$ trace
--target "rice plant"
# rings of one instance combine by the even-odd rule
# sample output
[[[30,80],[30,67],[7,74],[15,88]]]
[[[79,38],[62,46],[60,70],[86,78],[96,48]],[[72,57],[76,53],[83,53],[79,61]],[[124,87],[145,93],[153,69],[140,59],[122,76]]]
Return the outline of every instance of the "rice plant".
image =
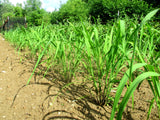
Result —
[[[83,24],[83,31],[85,42],[86,49],[84,50],[87,52],[84,52],[84,59],[83,63],[88,72],[90,76],[90,80],[93,81],[93,85],[95,90],[96,96],[95,94],[96,103],[102,106],[110,102],[109,101],[112,86],[116,81],[117,83],[116,78],[117,74],[120,72],[120,68],[122,67],[125,60],[124,53],[120,53],[119,45],[120,46],[122,46],[122,41],[124,42],[123,47],[124,51],[125,49],[125,41],[122,39],[126,39],[124,38],[125,30],[123,30],[124,21],[120,21],[120,22],[117,28],[116,28],[115,24],[112,28],[106,35],[105,37],[101,38],[99,35],[98,28],[95,26],[93,31],[89,33]]]
[[[123,77],[118,87],[114,102],[114,104],[112,109],[111,118],[110,118],[111,120],[115,117],[114,116],[119,99],[120,101],[120,96],[124,87],[125,84],[130,77],[131,79],[131,76],[132,72],[138,68],[143,67],[143,65],[145,69],[144,73],[141,74],[134,80],[133,81],[128,88],[126,93],[125,94],[124,99],[123,97],[122,101],[118,107],[118,111],[117,118],[119,120],[122,118],[122,114],[127,103],[130,97],[138,85],[139,84],[145,79],[147,79],[150,85],[152,91],[154,96],[153,100],[155,100],[160,111],[159,106],[160,95],[159,97],[160,89],[160,85],[159,78],[160,74],[156,72],[155,71],[154,67],[145,63],[144,59],[142,57],[140,53],[139,56],[141,60],[142,63],[141,63],[134,65],[131,64],[130,68],[129,69]],[[136,44],[138,36],[137,36],[138,31],[151,17],[155,15],[158,10],[158,9],[149,13],[143,20],[140,25],[141,26],[137,26],[137,27],[131,35],[131,39],[133,35],[137,37],[134,39],[133,48],[134,46],[133,53],[134,53],[138,50],[137,44]],[[132,55],[131,63],[133,63],[134,55],[134,54]],[[151,79],[148,79],[147,78],[151,76]],[[148,119],[149,117],[150,112],[149,110]],[[153,82],[153,86],[152,84]]]

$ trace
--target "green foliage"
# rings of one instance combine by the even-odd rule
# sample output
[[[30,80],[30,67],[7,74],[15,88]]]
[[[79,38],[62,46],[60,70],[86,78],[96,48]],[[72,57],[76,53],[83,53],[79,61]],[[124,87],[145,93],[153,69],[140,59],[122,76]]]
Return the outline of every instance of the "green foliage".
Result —
[[[28,13],[31,13],[27,15],[27,22],[29,25],[33,25],[37,26],[42,24],[42,22],[49,23],[50,21],[50,17],[46,11],[42,9],[37,9],[39,10],[36,10]]]
[[[56,24],[61,21],[62,21],[62,19],[60,15],[58,14],[61,12],[57,11],[53,11],[51,14],[51,22],[52,24]]]
[[[26,0],[24,8],[22,8],[22,4],[18,4],[14,6],[7,0],[3,0],[0,5],[0,19],[6,19],[7,16],[13,17],[14,16],[23,17],[21,16],[26,16],[30,25],[41,25],[42,21],[46,23],[51,22],[52,24],[60,22],[64,22],[68,20],[71,21],[88,20],[88,18],[91,18],[92,22],[97,22],[97,18],[101,23],[105,23],[111,20],[111,21],[118,18],[122,18],[126,17],[135,19],[139,22],[141,20],[142,16],[146,15],[149,11],[153,9],[153,7],[160,7],[159,2],[160,1],[155,0],[151,1],[147,0],[68,0],[66,4],[62,4],[59,10],[58,11],[54,11],[50,14],[45,11],[45,10],[41,9],[41,4],[42,4],[40,0]],[[160,15],[160,12],[158,12],[156,17],[154,17],[154,20],[159,20]]]
[[[3,21],[7,19],[8,15],[10,17],[26,17],[27,19],[28,26],[29,25],[35,25],[37,26],[42,24],[43,22],[47,24],[50,23],[50,14],[43,9],[41,9],[41,1],[39,0],[28,0],[25,2],[25,6],[23,9],[22,4],[17,3],[16,6],[12,5],[8,0],[3,0],[3,1],[0,5],[0,15],[1,23],[3,23]]]
[[[58,21],[62,22],[67,19],[71,21],[76,21],[78,20],[79,22],[80,18],[84,20],[87,19],[87,8],[86,3],[81,0],[68,0],[66,4],[61,5],[61,7],[58,12],[56,11],[55,10],[52,14],[51,21],[52,23],[56,23],[56,21]]]
[[[25,8],[24,10],[27,17],[27,21],[28,25],[34,25],[36,26],[40,25],[44,22],[45,23],[49,23],[50,21],[50,17],[49,13],[47,13],[44,9],[40,9],[41,5],[41,1],[39,0],[27,0],[25,4]]]
[[[30,11],[34,11],[40,9],[41,5],[42,4],[40,0],[27,0],[25,3],[25,9],[28,15]]]
[[[15,7],[14,8],[14,15],[17,16],[21,17],[25,15],[24,14],[22,7],[17,6]]]
[[[90,8],[89,13],[92,17],[97,19],[99,17],[102,21],[102,22],[106,23],[109,20],[117,18],[124,18],[125,16],[129,16],[130,18],[134,18],[135,16],[139,18],[138,19],[143,15],[146,15],[150,10],[150,9],[147,3],[143,1],[139,0],[130,1],[126,0],[112,0],[114,1],[106,0],[92,0],[94,1],[90,2]],[[92,20],[93,22],[93,19]]]
[[[151,5],[153,5],[153,6],[158,8],[159,6],[160,8],[160,1],[158,0],[142,0],[144,1]]]
[[[92,22],[96,22],[98,18],[99,20],[100,18],[101,23],[105,23],[111,20],[119,18],[123,18],[127,17],[135,19],[139,21],[141,21],[142,16],[145,16],[149,11],[153,10],[153,7],[155,4],[160,2],[156,1],[152,2],[148,2],[147,0],[68,0],[68,2],[67,3],[62,5],[59,11],[56,11],[52,13],[51,22],[52,23],[62,22],[67,19],[74,21],[80,20],[78,19],[80,18],[85,19],[91,17]],[[159,12],[156,17],[153,18],[156,20],[160,19],[159,18]],[[152,7],[152,4],[150,3],[153,3],[154,4]],[[158,7],[159,5],[155,6]]]
[[[147,56],[143,55],[144,54],[139,54],[139,50],[140,52],[141,50],[142,49],[137,47],[138,37],[138,32],[146,23],[149,20],[157,13],[158,9],[153,11],[148,14],[147,15],[143,20],[140,25],[135,28],[133,32],[129,38],[132,40],[133,38],[133,44],[132,42],[133,48],[133,52],[131,62],[128,64],[130,64],[130,68],[129,69],[123,77],[118,87],[115,98],[113,106],[110,120],[113,120],[116,110],[116,108],[120,99],[121,94],[124,87],[127,82],[128,78],[130,81],[130,85],[127,90],[123,99],[118,108],[118,111],[117,120],[119,120],[122,118],[122,114],[126,106],[129,99],[133,94],[133,93],[136,88],[142,81],[151,76],[152,76],[151,79],[147,79],[151,89],[154,96],[154,100],[155,100],[157,104],[158,110],[160,110],[160,103],[159,105],[160,99],[160,83],[158,79],[160,70],[158,69],[156,73],[156,65],[154,68],[154,63],[155,65],[157,60],[150,62],[150,65],[145,63],[145,60],[144,60],[149,54],[149,56],[153,54],[152,53],[148,53]],[[133,72],[134,71],[143,66],[145,69],[146,70],[135,79],[132,81],[130,80]],[[138,52],[138,54],[142,63],[139,63],[135,65],[133,65],[134,57],[135,59],[136,52]],[[144,34],[143,33],[142,31],[140,36]],[[148,43],[152,45],[152,43],[146,42]],[[146,46],[147,45],[142,46],[145,48]],[[152,37],[149,38],[152,39]],[[149,48],[148,45],[147,48]],[[149,59],[150,58],[146,59],[149,60]],[[138,41],[141,42],[143,41]],[[155,55],[154,58],[156,57]],[[159,116],[160,118],[160,113]],[[153,63],[153,67],[152,65]],[[144,53],[144,50],[143,51]]]
[[[122,17],[120,16],[126,15],[132,18],[134,17],[134,15],[139,18],[142,16],[146,15],[150,10],[149,6],[146,2],[137,0],[136,0],[129,2],[129,1],[124,4],[125,5],[120,5],[120,9],[119,7],[120,11],[120,15],[121,13],[122,10],[122,15],[119,16]]]
[[[14,14],[11,12],[7,12],[3,14],[2,17],[2,18],[4,21],[7,20],[8,15],[10,17],[14,17]]]
[[[94,96],[97,104],[102,106],[110,103],[110,96],[111,90],[113,87],[112,85],[116,82],[116,78],[118,73],[120,72],[120,68],[123,67],[124,61],[126,60],[123,53],[120,54],[120,47],[118,46],[122,46],[123,40],[123,35],[119,35],[124,32],[121,28],[123,25],[123,21],[121,21],[117,26],[115,25],[114,24],[110,31],[108,31],[106,36],[100,37],[99,29],[98,27],[94,27],[93,31],[88,31],[84,26],[83,28],[84,30],[83,31],[85,40],[85,44],[87,53],[84,55],[85,57],[84,65],[90,75],[90,79],[93,83],[94,89],[95,89],[95,93],[96,95]]]
[[[160,0],[143,0],[145,1],[151,6],[155,8],[153,9],[157,8],[160,8]],[[154,20],[159,21],[160,21],[160,11],[155,15]]]
[[[92,18],[90,19],[95,22],[96,19],[100,18],[102,21],[103,23],[105,21],[110,17],[106,14],[104,14],[105,7],[103,3],[103,0],[94,0],[91,2],[90,3],[89,16],[90,14]]]
[[[41,19],[41,23],[48,24],[52,23],[51,22],[51,13],[49,13],[43,9],[41,9],[42,18]]]
[[[27,0],[25,3],[25,13],[27,16],[27,23],[30,25],[40,25],[41,23],[40,19],[42,18],[41,9],[40,11],[41,3],[39,0]]]
[[[0,8],[0,19],[2,20],[6,20],[8,16],[14,16],[14,12],[12,11],[14,11],[14,7],[13,6],[9,1],[5,0],[1,3]]]

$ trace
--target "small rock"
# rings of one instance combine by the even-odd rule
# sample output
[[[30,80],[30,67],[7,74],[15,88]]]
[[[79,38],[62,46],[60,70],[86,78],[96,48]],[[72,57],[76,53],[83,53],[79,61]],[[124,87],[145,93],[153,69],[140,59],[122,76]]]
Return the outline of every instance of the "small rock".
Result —
[[[74,104],[70,105],[74,107]]]
[[[6,116],[2,116],[2,118],[6,118]]]
[[[111,92],[116,93],[116,91],[115,90],[111,90]]]
[[[76,102],[78,100],[74,100],[71,102]]]
[[[6,71],[2,71],[2,73],[6,73]]]
[[[0,88],[1,91],[3,89],[1,88]]]
[[[50,102],[49,105],[52,106],[53,106],[53,103]]]

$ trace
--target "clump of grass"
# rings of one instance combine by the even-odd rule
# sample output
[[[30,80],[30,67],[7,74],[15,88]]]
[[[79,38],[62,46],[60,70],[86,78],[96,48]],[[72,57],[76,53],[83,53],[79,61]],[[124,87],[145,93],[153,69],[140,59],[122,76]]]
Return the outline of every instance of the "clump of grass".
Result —
[[[112,86],[116,81],[116,77],[119,72],[120,72],[120,68],[122,67],[125,60],[124,53],[121,53],[120,55],[120,50],[121,51],[119,46],[121,46],[124,48],[121,49],[125,50],[125,44],[124,38],[125,40],[125,31],[123,28],[124,24],[125,25],[124,21],[120,21],[117,28],[115,25],[111,28],[110,32],[106,33],[106,35],[102,38],[100,37],[98,29],[96,26],[94,27],[93,31],[89,32],[88,31],[84,25],[83,26],[83,31],[85,44],[85,48],[84,59],[83,63],[88,72],[90,76],[90,80],[93,81],[93,85],[96,93],[95,97],[97,104],[101,105],[102,106],[108,103],[111,100],[109,100],[112,87]],[[124,45],[123,47],[122,45],[122,42],[124,42]]]
[[[131,82],[129,87],[128,88],[122,101],[118,107],[118,111],[117,118],[119,120],[122,118],[122,114],[127,103],[130,97],[131,96],[132,96],[134,91],[139,84],[145,79],[151,76],[151,79],[148,79],[148,81],[149,83],[154,96],[153,100],[152,98],[152,103],[153,103],[154,99],[156,101],[159,111],[160,109],[159,105],[160,95],[159,97],[160,90],[160,86],[159,88],[160,83],[158,79],[158,76],[160,76],[156,71],[155,73],[155,68],[153,66],[146,64],[142,56],[139,52],[139,50],[137,46],[138,34],[138,32],[143,25],[153,16],[155,15],[158,10],[158,9],[149,13],[143,20],[140,25],[141,26],[137,26],[137,27],[131,35],[130,39],[131,38],[132,40],[132,36],[134,38],[133,49],[133,53],[131,61],[131,65],[129,69],[123,77],[118,87],[114,102],[114,104],[112,109],[111,118],[110,118],[111,120],[115,117],[114,116],[118,102],[120,99],[121,94],[125,84],[129,78],[130,80],[131,78],[132,72],[136,70],[136,69],[144,66],[145,70],[145,72],[141,74],[135,79]],[[141,63],[134,65],[133,66],[133,62],[136,50],[138,53],[142,63]],[[151,105],[148,114],[148,119],[151,111],[152,104]],[[153,86],[152,84],[153,82]]]

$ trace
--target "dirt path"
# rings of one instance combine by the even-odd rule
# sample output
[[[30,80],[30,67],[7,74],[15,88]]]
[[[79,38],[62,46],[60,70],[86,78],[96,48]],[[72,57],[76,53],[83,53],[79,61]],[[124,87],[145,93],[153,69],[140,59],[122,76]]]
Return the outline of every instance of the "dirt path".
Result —
[[[44,112],[42,111],[41,106],[43,102],[45,97],[47,97],[47,93],[46,92],[48,88],[48,86],[39,85],[30,85],[23,87],[27,82],[28,79],[31,74],[32,69],[33,67],[34,66],[28,63],[24,64],[25,63],[20,63],[20,58],[14,48],[10,46],[8,42],[6,42],[4,38],[0,37],[0,120],[28,120],[40,120],[44,117]],[[34,79],[30,80],[33,81],[33,80]]]
[[[53,101],[53,97],[57,94],[59,90],[62,86],[58,82],[57,84],[50,82],[41,76],[36,76],[36,80],[40,82],[35,84],[34,83],[35,78],[33,77],[31,80],[32,85],[25,86],[30,76],[34,66],[31,61],[27,61],[20,57],[16,51],[5,39],[0,36],[0,120],[38,120],[63,119],[84,119],[86,115],[79,115],[79,113],[78,112],[74,112],[74,107],[75,101],[72,101],[65,98],[67,97],[61,97],[57,96],[55,101]],[[54,79],[51,76],[47,79]]]
[[[84,99],[79,99],[82,95],[82,93],[85,93],[84,88],[78,88],[77,86],[73,86],[65,92],[54,99],[59,90],[64,86],[60,82],[53,83],[47,80],[53,79],[53,76],[49,76],[49,79],[45,79],[41,76],[36,77],[36,79],[39,83],[26,86],[27,81],[31,74],[34,65],[30,62],[22,59],[10,44],[3,39],[5,38],[0,37],[0,120],[58,120],[69,119],[84,120],[82,119],[91,120],[108,120],[111,112],[111,106],[106,106],[103,108],[95,105],[95,104]],[[150,104],[146,101],[152,98],[152,94],[146,82],[144,82],[140,90],[135,92],[135,110],[132,110],[131,107],[132,105],[130,101],[126,110],[123,116],[123,120],[145,120],[147,117],[148,105]],[[158,116],[156,108],[152,110],[151,120],[158,120]],[[31,83],[34,83],[34,77],[31,79]]]

